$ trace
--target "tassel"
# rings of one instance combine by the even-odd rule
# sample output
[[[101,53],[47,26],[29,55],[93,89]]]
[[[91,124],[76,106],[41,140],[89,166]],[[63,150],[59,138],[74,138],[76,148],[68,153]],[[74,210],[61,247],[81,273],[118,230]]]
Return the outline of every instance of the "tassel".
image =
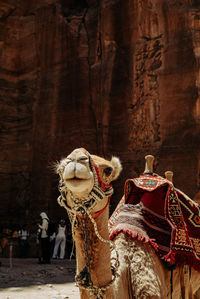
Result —
[[[172,299],[173,289],[173,269],[171,269],[171,273],[170,282],[170,287],[171,299]]]
[[[181,293],[181,298],[184,299],[185,299],[185,282],[184,273],[183,266],[180,266],[180,279]]]
[[[191,267],[189,267],[189,282],[188,297],[190,299],[194,299],[192,287],[191,276]]]

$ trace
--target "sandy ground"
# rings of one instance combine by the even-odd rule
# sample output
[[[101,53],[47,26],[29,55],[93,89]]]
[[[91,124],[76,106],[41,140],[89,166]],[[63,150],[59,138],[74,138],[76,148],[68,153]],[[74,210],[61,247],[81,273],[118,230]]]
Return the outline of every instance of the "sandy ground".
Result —
[[[75,260],[52,260],[52,263],[49,265],[43,265],[37,264],[37,259],[20,259],[14,258],[12,268],[10,267],[9,258],[0,258],[0,261],[2,264],[0,268],[0,299],[78,299],[80,298],[78,289],[75,285],[74,280],[76,264]]]

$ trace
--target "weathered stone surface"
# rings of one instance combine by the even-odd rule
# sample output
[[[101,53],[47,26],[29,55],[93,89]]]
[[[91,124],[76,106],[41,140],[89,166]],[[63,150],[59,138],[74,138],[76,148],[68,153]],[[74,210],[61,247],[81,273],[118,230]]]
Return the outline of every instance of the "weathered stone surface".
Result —
[[[90,152],[108,157],[114,154],[121,157],[124,169],[121,177],[114,185],[116,191],[113,199],[112,210],[123,193],[123,186],[126,179],[140,174],[144,168],[144,156],[149,153],[156,155],[155,171],[161,175],[167,170],[174,170],[174,183],[191,197],[197,193],[199,186],[200,151],[199,146],[200,100],[199,96],[200,80],[199,70],[200,48],[200,5],[199,1],[175,0],[162,1],[154,0],[104,0],[100,2],[96,0],[63,0],[27,1],[1,0],[0,5],[0,142],[1,152],[0,164],[1,196],[1,208],[0,212],[1,222],[22,222],[29,217],[33,220],[42,210],[46,210],[54,218],[66,214],[57,205],[57,178],[50,165],[70,152],[76,147],[85,146]]]

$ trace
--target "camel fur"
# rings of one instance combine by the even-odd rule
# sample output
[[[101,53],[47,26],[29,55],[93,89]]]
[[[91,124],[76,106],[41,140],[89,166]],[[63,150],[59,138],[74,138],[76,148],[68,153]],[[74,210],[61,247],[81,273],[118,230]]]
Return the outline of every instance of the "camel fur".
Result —
[[[153,249],[150,244],[144,243],[120,233],[115,238],[113,242],[119,255],[119,263],[118,274],[113,284],[104,292],[103,299],[129,299],[133,298],[142,299],[160,299],[171,298],[170,289],[170,282],[171,272],[165,268]],[[74,203],[77,199],[83,203],[87,201],[95,182],[94,172],[91,167],[91,159],[98,169],[98,174],[103,184],[108,185],[114,180],[117,179],[122,169],[120,161],[116,156],[109,161],[94,155],[90,155],[84,148],[79,148],[74,150],[68,157],[60,161],[56,166],[56,170],[60,177],[60,182],[66,187],[65,192],[65,202],[73,211]],[[94,285],[101,287],[106,286],[112,279],[112,258],[116,257],[115,250],[111,251],[109,243],[103,243],[97,236],[93,224],[89,218],[88,227],[89,234],[88,243],[88,254],[90,261],[90,265],[91,279]],[[109,240],[109,233],[108,226],[109,212],[108,197],[104,196],[92,209],[91,214],[95,219],[98,231],[101,237],[106,240]],[[82,224],[82,218],[77,216],[78,227],[74,228],[74,239],[76,247],[77,275],[79,275],[86,265],[86,260],[85,245]],[[180,268],[177,267],[173,275],[173,298],[181,298],[180,275]],[[192,270],[192,284],[193,294],[199,288],[200,274]],[[80,286],[80,295],[81,299],[96,299],[98,297]],[[189,298],[189,282],[185,281],[186,285],[185,292],[185,298]],[[61,206],[64,206],[63,199],[58,201]],[[96,213],[102,210],[104,211],[95,218]]]

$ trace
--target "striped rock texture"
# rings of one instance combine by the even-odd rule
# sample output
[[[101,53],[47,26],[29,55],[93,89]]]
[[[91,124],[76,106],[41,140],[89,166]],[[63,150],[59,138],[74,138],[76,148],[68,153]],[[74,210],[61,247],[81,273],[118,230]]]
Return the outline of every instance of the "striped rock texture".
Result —
[[[200,100],[199,95],[200,79],[199,70],[200,48],[200,1],[190,0],[68,0],[37,0],[33,1],[21,0],[0,0],[0,182],[1,203],[0,215],[1,223],[21,222],[30,217],[34,220],[42,210],[46,210],[50,216],[55,218],[63,213],[56,203],[57,191],[57,178],[51,167],[52,161],[59,160],[76,147],[85,147],[93,154],[102,155],[107,158],[117,154],[121,159],[123,166],[123,173],[116,185],[111,208],[113,210],[123,193],[123,186],[126,179],[137,176],[144,170],[144,155],[149,154],[156,155],[155,171],[161,175],[167,170],[174,170],[174,183],[192,198],[198,191],[199,185],[200,152],[199,147]]]

